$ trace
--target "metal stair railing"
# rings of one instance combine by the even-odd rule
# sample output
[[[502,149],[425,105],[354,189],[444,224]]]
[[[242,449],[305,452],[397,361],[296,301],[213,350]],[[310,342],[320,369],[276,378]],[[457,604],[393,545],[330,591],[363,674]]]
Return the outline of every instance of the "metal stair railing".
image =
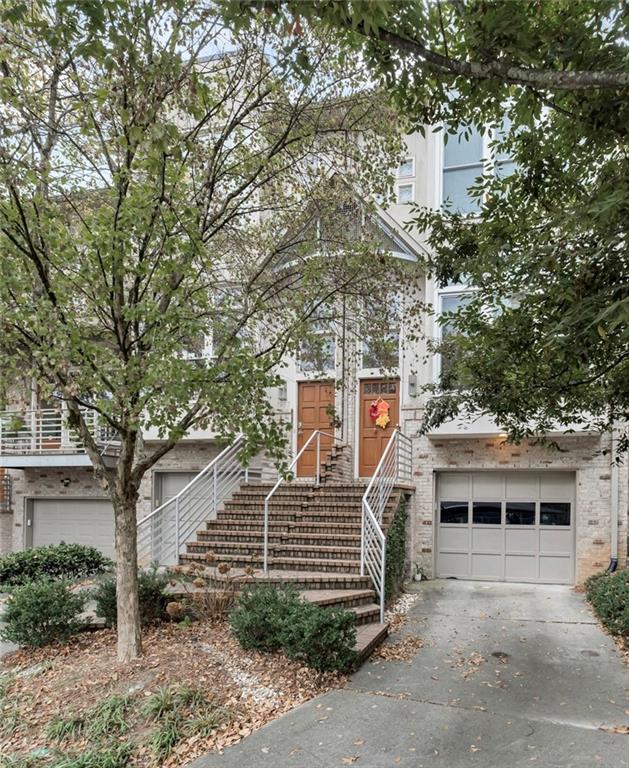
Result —
[[[176,495],[158,507],[138,522],[137,528],[138,540],[138,561],[140,565],[148,565],[153,562],[163,565],[174,565],[178,563],[181,548],[206,520],[215,519],[218,511],[224,502],[243,481],[247,482],[252,471],[248,468],[243,467],[239,459],[239,453],[245,438],[240,435],[205,467],[201,472]]]
[[[309,437],[293,459],[287,470],[287,474],[291,473],[296,466],[300,458],[313,441],[316,441],[315,454],[315,481],[316,485],[320,485],[321,471],[321,436],[329,437],[336,442],[343,442],[337,437],[331,433],[319,430],[315,430]],[[263,569],[266,575],[268,572],[268,549],[269,527],[269,507],[270,501],[279,487],[285,482],[285,477],[280,477],[265,499],[264,506],[264,536]]]
[[[361,575],[368,573],[372,580],[380,605],[380,622],[384,621],[385,580],[386,564],[386,538],[383,528],[384,513],[394,487],[396,483],[412,481],[412,444],[410,438],[403,434],[398,427],[390,438],[363,497],[362,504],[361,559]]]

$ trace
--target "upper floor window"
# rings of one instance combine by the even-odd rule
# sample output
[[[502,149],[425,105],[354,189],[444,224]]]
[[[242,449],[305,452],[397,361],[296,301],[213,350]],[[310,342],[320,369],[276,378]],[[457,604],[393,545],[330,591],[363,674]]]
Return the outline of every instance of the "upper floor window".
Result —
[[[398,167],[398,171],[397,174],[398,178],[410,178],[415,176],[414,161],[414,157],[405,157],[402,161]]]
[[[397,188],[397,204],[411,204],[414,200],[414,183],[406,183],[404,184],[399,184]]]
[[[493,168],[493,172],[500,178],[510,175],[516,168],[516,164],[509,154],[500,149],[500,143],[505,139],[511,128],[510,122],[506,116],[500,128],[482,132],[475,128],[468,127],[462,130],[456,135],[444,135],[443,169],[443,203],[448,204],[458,213],[473,213],[479,210],[482,198],[478,195],[472,195],[470,189],[477,178]]]
[[[470,194],[469,189],[477,177],[483,174],[484,166],[483,160],[484,146],[483,136],[477,129],[472,129],[454,136],[450,135],[444,139],[443,184],[443,201],[450,204],[454,210],[464,213],[475,212],[479,207],[479,200]]]
[[[471,292],[459,286],[442,289],[439,294],[438,305],[438,310],[440,318],[439,325],[439,335],[442,346],[438,364],[439,380],[442,386],[452,388],[457,385],[450,380],[452,376],[452,369],[456,361],[456,349],[448,347],[448,339],[456,333],[456,329],[450,316],[454,314],[470,302]]]

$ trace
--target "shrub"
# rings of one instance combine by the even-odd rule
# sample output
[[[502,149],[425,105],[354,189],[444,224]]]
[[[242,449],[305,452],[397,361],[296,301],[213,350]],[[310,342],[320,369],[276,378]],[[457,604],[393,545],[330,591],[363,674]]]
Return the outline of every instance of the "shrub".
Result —
[[[238,599],[236,607],[231,613],[229,618],[232,632],[245,650],[274,651],[281,647],[284,625],[301,601],[296,590],[290,587],[279,587],[269,584],[263,584],[246,589]]]
[[[78,617],[85,607],[86,595],[70,592],[66,583],[59,581],[40,581],[15,588],[3,615],[4,626],[0,631],[0,636],[4,639],[25,646],[38,647],[57,641],[64,642],[81,629],[82,623]]]
[[[355,665],[357,657],[355,650],[356,630],[353,612],[349,611],[325,608],[305,602],[300,602],[291,612],[289,619],[284,625],[282,637],[282,646],[288,658],[304,662],[317,671],[334,671],[345,672]]]
[[[385,582],[385,601],[389,602],[399,594],[404,581],[406,565],[407,520],[408,516],[406,500],[401,498],[386,535]]]
[[[0,558],[0,588],[9,588],[44,579],[59,579],[68,580],[87,577],[104,572],[112,566],[111,561],[95,548],[78,544],[63,544],[38,547],[8,554]]]
[[[629,570],[622,570],[611,574],[603,573],[592,576],[586,583],[586,591],[587,597],[604,626],[613,634],[623,637],[626,644],[629,640]]]
[[[146,571],[140,571],[138,575],[138,586],[140,619],[142,626],[147,626],[161,622],[166,618],[166,606],[170,599],[165,592],[169,579],[166,574],[158,572],[157,567],[153,567]],[[116,589],[116,583],[114,578],[108,578],[99,584],[93,591],[92,596],[96,603],[96,613],[105,620],[106,627],[115,627],[117,622]]]
[[[353,613],[346,611],[327,609],[303,601],[294,588],[264,584],[247,589],[238,599],[237,606],[230,616],[230,622],[233,634],[239,641],[243,648],[261,651],[275,651],[282,648],[289,658],[302,661],[315,669],[322,671],[334,670],[345,671],[354,664],[356,656],[354,649],[356,634]]]

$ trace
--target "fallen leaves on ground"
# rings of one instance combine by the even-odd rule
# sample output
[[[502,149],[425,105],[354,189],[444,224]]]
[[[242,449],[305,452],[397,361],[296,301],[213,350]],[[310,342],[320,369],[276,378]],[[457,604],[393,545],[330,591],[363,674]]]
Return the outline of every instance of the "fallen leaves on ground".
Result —
[[[423,638],[418,636],[410,635],[399,641],[390,643],[388,642],[383,644],[376,649],[372,655],[371,660],[375,661],[382,660],[410,661],[419,649],[423,647],[424,643]]]
[[[406,622],[410,611],[418,596],[417,594],[407,593],[403,593],[395,602],[390,609],[385,612],[385,619],[389,624],[389,629],[390,633],[394,633],[398,632]]]
[[[287,659],[281,653],[265,654],[243,651],[224,622],[183,625],[169,624],[147,630],[143,638],[144,656],[126,665],[116,662],[116,636],[110,629],[79,635],[66,645],[12,652],[0,661],[0,674],[10,680],[1,709],[10,708],[16,727],[0,732],[0,754],[10,754],[57,746],[45,736],[45,728],[57,716],[80,715],[113,694],[132,695],[139,703],[162,688],[187,686],[202,689],[215,705],[226,708],[232,716],[205,737],[198,734],[182,739],[161,767],[176,768],[209,751],[221,751],[285,712],[323,692],[342,685],[344,678],[331,673],[321,674]],[[137,746],[131,764],[141,768],[155,764],[149,749],[141,744],[146,735],[146,725],[130,735]],[[84,747],[84,740],[78,739],[63,742],[63,749],[68,752]]]
[[[604,725],[600,727],[600,730],[610,733],[618,734],[622,734],[629,735],[629,725]]]

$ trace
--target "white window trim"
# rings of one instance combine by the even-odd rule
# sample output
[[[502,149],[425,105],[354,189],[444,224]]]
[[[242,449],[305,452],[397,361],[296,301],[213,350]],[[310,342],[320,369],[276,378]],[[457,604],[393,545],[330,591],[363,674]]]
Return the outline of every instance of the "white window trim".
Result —
[[[399,181],[396,186],[396,205],[408,205],[415,202],[415,181]],[[406,202],[400,202],[400,193],[399,191],[401,187],[411,187],[411,199]]]
[[[404,157],[398,166],[396,175],[398,180],[410,179],[414,178],[416,174],[415,167],[415,156],[408,156]],[[409,162],[410,160],[411,166],[411,174],[400,174],[400,167],[405,163]]]

